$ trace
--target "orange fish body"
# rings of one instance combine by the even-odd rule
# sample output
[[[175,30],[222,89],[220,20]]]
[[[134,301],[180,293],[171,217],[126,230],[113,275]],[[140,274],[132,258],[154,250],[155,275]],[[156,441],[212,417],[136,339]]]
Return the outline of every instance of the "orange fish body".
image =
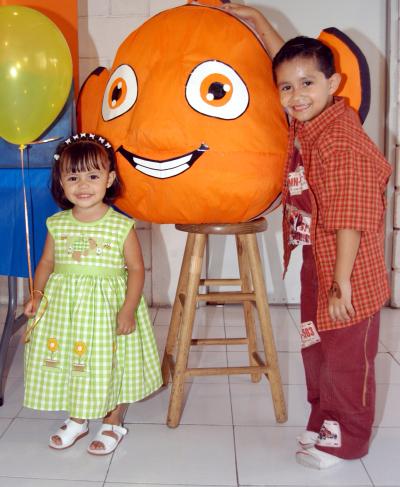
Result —
[[[186,5],[157,14],[128,36],[119,48],[111,72],[104,69],[93,73],[82,88],[79,103],[81,130],[101,134],[108,138],[116,150],[118,167],[125,190],[116,203],[120,209],[141,220],[163,223],[245,222],[267,209],[280,193],[287,140],[287,125],[272,78],[271,62],[261,43],[249,27],[225,11],[200,5]]]

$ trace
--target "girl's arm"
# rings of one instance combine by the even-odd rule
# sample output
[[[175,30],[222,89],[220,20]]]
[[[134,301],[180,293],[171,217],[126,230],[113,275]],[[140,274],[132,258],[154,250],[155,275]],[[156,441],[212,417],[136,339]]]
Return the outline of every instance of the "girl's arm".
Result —
[[[50,275],[54,269],[54,241],[51,235],[48,233],[46,237],[45,243],[42,255],[35,272],[33,287],[33,295],[25,305],[24,308],[24,314],[30,318],[31,318],[35,315],[43,296],[44,289]]]
[[[124,243],[124,256],[128,274],[126,294],[124,303],[117,316],[117,335],[126,335],[132,333],[135,328],[135,312],[141,298],[144,282],[144,275],[145,275],[143,259],[139,242],[135,230],[131,229]]]
[[[352,292],[350,279],[360,243],[361,236],[361,232],[353,229],[341,229],[336,232],[336,258],[334,272],[333,284],[328,297],[328,308],[331,319],[341,321],[349,321],[355,314],[351,301]]]
[[[260,11],[254,8],[243,5],[231,3],[226,3],[221,8],[236,15],[244,20],[252,23],[257,33],[262,40],[267,52],[271,59],[275,56],[284,43],[283,39],[272,26]]]

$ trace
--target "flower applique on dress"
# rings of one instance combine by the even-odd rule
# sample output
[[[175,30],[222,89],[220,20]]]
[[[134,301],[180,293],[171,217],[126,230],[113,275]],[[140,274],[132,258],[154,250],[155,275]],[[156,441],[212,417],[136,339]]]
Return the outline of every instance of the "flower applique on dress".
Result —
[[[45,358],[44,363],[45,367],[55,368],[59,365],[59,361],[57,358],[57,353],[59,349],[59,344],[56,338],[52,337],[47,339],[47,348],[49,352],[50,350],[50,357]]]
[[[73,372],[77,373],[81,373],[85,372],[85,364],[82,358],[86,353],[87,349],[87,345],[82,341],[76,341],[73,349],[74,355],[78,357],[77,360],[72,363],[72,368]]]

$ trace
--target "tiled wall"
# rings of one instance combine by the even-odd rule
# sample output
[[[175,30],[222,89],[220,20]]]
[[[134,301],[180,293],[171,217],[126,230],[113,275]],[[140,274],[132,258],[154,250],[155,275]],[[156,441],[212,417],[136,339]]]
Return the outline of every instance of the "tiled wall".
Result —
[[[111,67],[117,48],[125,37],[143,23],[146,19],[160,11],[178,5],[182,5],[185,1],[169,0],[78,0],[79,30],[80,81],[82,83],[88,74],[95,68],[100,65],[107,67]]]
[[[111,67],[118,47],[124,39],[147,19],[158,12],[184,3],[183,1],[157,0],[78,0],[79,30],[79,40],[80,84],[84,81],[90,72],[98,66]],[[137,222],[137,229],[142,248],[145,264],[146,273],[145,286],[145,294],[148,301],[152,303],[153,299],[151,274],[152,264],[152,232],[151,225],[144,222]]]
[[[117,49],[124,38],[151,16],[162,10],[183,4],[185,1],[157,0],[78,0],[79,30],[79,55],[80,85],[84,81],[89,73],[98,66],[111,67]],[[152,260],[152,232],[150,224],[143,222],[137,222],[138,235],[142,248],[146,270],[145,293],[147,300],[152,304],[152,282],[151,278]],[[6,303],[8,297],[6,277],[0,277],[0,303]],[[19,285],[19,302],[23,301],[27,295],[26,286],[21,281]]]

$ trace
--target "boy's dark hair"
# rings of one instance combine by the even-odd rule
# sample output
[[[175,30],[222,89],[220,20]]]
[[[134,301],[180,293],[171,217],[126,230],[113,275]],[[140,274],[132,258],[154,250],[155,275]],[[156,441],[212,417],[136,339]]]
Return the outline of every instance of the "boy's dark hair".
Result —
[[[54,163],[52,168],[51,181],[51,192],[54,199],[58,206],[64,210],[73,208],[74,205],[66,198],[61,183],[61,176],[62,172],[78,173],[83,171],[98,170],[102,168],[117,172],[116,176],[112,185],[107,190],[103,200],[107,204],[112,204],[122,191],[122,184],[118,176],[114,151],[110,143],[102,136],[91,134],[76,134],[59,145],[54,156]]]
[[[303,36],[298,36],[286,42],[277,53],[273,59],[272,65],[274,82],[276,83],[276,70],[283,62],[291,60],[295,58],[313,58],[317,64],[320,71],[324,74],[326,78],[330,78],[336,71],[334,61],[334,57],[331,49],[320,41],[316,39]]]

